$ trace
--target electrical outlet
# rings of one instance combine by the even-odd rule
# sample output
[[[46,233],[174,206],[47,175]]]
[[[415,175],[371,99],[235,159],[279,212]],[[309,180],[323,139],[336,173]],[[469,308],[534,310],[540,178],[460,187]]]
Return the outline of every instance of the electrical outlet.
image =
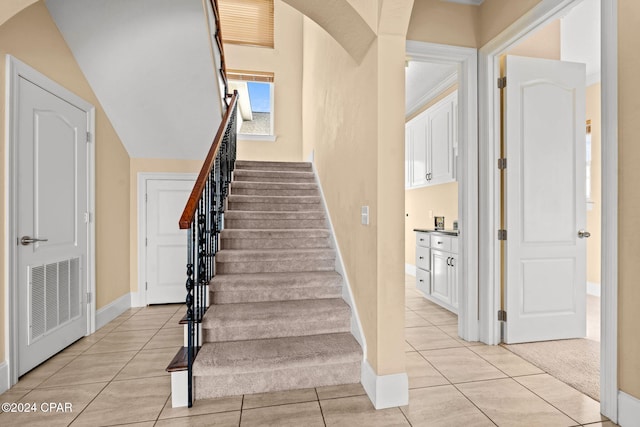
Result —
[[[361,209],[361,224],[364,225],[369,225],[369,206],[362,206]]]

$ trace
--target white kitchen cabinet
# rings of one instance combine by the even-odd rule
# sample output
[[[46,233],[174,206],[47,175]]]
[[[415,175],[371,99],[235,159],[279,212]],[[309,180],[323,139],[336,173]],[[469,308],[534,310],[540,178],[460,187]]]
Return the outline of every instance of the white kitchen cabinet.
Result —
[[[431,293],[431,264],[430,241],[430,236],[426,233],[417,232],[416,237],[416,288],[426,294]]]
[[[457,90],[406,123],[405,132],[405,158],[408,169],[405,182],[406,188],[414,188],[440,184],[455,181],[455,163],[457,147]]]
[[[458,243],[457,236],[449,235],[439,232],[417,232],[416,237],[416,286],[424,295],[429,300],[457,314],[458,302],[458,275],[457,271],[458,251]]]

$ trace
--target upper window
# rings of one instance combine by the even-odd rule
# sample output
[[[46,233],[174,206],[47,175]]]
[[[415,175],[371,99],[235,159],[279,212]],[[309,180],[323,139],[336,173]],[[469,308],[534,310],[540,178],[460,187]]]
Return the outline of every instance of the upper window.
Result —
[[[218,2],[220,13],[220,23],[222,39],[224,43],[266,47],[274,48],[274,11],[273,0],[219,0]]]
[[[227,73],[230,90],[237,90],[239,97],[239,109],[238,132],[243,135],[264,136],[273,136],[273,125],[274,121],[273,112],[273,73],[240,71],[229,70]]]

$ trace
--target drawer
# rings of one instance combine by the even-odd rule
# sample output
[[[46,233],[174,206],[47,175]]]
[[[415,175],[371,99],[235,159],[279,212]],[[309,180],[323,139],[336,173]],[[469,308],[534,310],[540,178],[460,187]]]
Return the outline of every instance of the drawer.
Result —
[[[451,243],[452,237],[443,235],[436,234],[432,234],[430,241],[431,248],[443,251],[450,252],[451,250]]]
[[[430,272],[417,268],[416,271],[416,285],[417,289],[421,291],[427,295],[430,295],[431,291],[431,276]]]
[[[429,233],[417,232],[416,235],[416,245],[419,246],[426,247],[430,247],[430,238]]]
[[[416,248],[416,267],[423,270],[430,271],[431,262],[430,261],[431,256],[430,255],[430,249],[418,246]]]

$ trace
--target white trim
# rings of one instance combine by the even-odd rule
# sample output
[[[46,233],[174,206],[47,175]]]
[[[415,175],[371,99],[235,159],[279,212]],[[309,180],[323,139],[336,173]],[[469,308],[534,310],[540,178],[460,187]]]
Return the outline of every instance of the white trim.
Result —
[[[589,282],[587,282],[587,288],[586,286],[587,294],[590,295],[598,297],[601,297],[601,287],[599,283]]]
[[[410,275],[415,277],[417,273],[416,270],[416,266],[411,264],[405,263],[405,274]]]
[[[367,354],[367,348],[366,341],[359,315],[348,276],[346,270],[338,243],[335,237],[335,231],[328,208],[322,186],[318,176],[317,169],[312,161],[312,169],[314,174],[314,178],[319,190],[323,206],[331,234],[331,243],[336,252],[336,257],[335,266],[336,270],[343,278],[342,296],[344,301],[351,307],[351,333],[362,348],[363,354],[363,363],[366,362]],[[313,159],[313,151],[309,157]]]
[[[619,391],[618,396],[618,406],[619,410],[618,415],[618,424],[622,427],[640,427],[640,400],[622,391]]]
[[[416,112],[441,94],[441,93],[450,88],[458,81],[457,70],[451,74],[447,76],[440,82],[408,107],[405,114],[405,118],[407,118]]]
[[[480,213],[483,222],[480,227],[479,263],[480,269],[480,336],[482,341],[488,344],[498,344],[500,340],[500,325],[495,316],[500,303],[500,261],[499,246],[495,237],[499,224],[499,174],[494,162],[498,157],[500,120],[499,113],[499,92],[494,88],[499,74],[499,56],[543,25],[563,15],[571,8],[578,4],[580,0],[543,0],[480,50],[480,103],[480,197],[482,209]],[[602,133],[602,178],[602,284],[601,369],[600,374],[601,412],[615,423],[617,419],[617,243],[618,236],[617,221],[617,50],[617,0],[602,0]]]
[[[146,236],[146,218],[147,216],[145,195],[147,186],[147,181],[152,180],[197,180],[197,173],[150,172],[138,172],[137,177],[137,226],[138,230],[137,241],[137,251],[138,255],[137,272],[138,282],[136,291],[131,290],[131,307],[145,307],[147,304],[146,291],[143,285],[146,281],[146,246],[142,244]]]
[[[18,81],[21,76],[71,104],[87,114],[87,129],[93,140],[88,144],[87,155],[87,169],[88,179],[87,208],[90,220],[87,226],[87,262],[86,269],[87,291],[91,297],[87,302],[87,319],[86,336],[95,331],[96,317],[95,230],[95,147],[96,143],[95,120],[95,107],[80,97],[21,61],[10,55],[6,55],[5,146],[5,188],[4,211],[6,216],[5,227],[5,263],[6,267],[4,279],[5,289],[5,355],[9,373],[9,384],[12,385],[18,382],[18,363],[14,363],[18,358],[19,346],[17,286],[17,258],[14,245],[10,243],[16,241],[17,180],[12,178],[17,169],[14,146],[16,139],[16,117],[14,113],[16,106]]]
[[[478,82],[477,53],[476,49],[412,41],[406,41],[406,53],[414,60],[458,65],[459,144],[456,172],[459,185],[458,197],[460,233],[459,245],[460,265],[458,286],[459,304],[458,329],[459,336],[468,341],[477,341],[479,337],[478,306],[478,266],[479,254],[478,249],[479,227],[478,180],[478,141],[477,86]]]
[[[96,319],[96,330],[101,328],[116,318],[130,308],[131,308],[131,295],[132,294],[128,293],[120,297],[103,307],[97,310]]]
[[[238,141],[257,141],[274,142],[278,139],[276,135],[268,135],[246,134],[238,134],[237,137]]]
[[[366,359],[362,364],[361,371],[362,385],[376,410],[408,405],[409,401],[409,390],[408,377],[406,373],[386,375],[377,375]]]
[[[485,1],[483,0],[443,0],[450,3],[456,3],[466,5],[479,6]]]
[[[9,366],[6,361],[4,361],[0,363],[0,394],[4,393],[6,391],[10,388],[9,373]]]
[[[593,73],[586,76],[586,86],[588,87],[590,86],[601,82],[601,73],[602,72],[598,71]]]
[[[172,408],[183,407],[188,406],[188,371],[184,370],[185,371],[177,371],[171,373],[171,388],[172,404]]]

